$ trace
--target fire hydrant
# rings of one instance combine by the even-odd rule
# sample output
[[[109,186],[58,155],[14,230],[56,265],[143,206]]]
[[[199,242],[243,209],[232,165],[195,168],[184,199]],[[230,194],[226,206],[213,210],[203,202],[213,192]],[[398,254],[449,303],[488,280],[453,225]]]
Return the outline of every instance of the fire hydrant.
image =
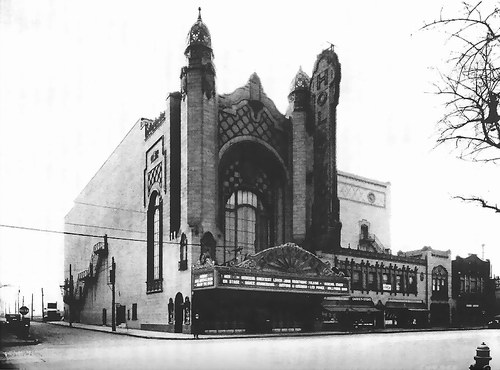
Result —
[[[490,349],[484,342],[476,348],[476,356],[474,356],[476,363],[472,365],[470,365],[469,369],[472,370],[491,370],[489,363],[492,358],[491,356],[490,358]]]

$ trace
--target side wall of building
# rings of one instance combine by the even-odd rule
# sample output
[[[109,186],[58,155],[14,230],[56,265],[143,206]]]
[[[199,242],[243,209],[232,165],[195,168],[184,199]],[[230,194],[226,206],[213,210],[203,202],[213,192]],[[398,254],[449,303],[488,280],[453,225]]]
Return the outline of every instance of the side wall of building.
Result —
[[[360,241],[361,224],[366,220],[369,226],[368,232],[376,237],[377,240],[386,248],[391,249],[391,236],[390,223],[391,213],[390,184],[369,179],[339,171],[338,178],[338,194],[340,202],[340,219],[342,223],[341,240],[341,247],[346,248],[357,249]]]

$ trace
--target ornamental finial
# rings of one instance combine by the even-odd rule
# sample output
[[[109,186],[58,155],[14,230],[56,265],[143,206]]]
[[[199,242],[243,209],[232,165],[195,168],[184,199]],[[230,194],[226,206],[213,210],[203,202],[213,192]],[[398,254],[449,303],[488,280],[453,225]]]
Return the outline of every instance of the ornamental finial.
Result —
[[[202,21],[201,14],[201,7],[198,8],[199,12],[198,21]]]

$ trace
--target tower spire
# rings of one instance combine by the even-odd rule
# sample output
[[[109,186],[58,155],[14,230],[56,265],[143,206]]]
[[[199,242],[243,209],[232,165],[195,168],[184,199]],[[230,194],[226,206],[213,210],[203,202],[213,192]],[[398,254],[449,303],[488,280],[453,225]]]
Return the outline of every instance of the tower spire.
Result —
[[[198,17],[198,21],[202,21],[201,12],[201,7],[198,8],[199,13]]]

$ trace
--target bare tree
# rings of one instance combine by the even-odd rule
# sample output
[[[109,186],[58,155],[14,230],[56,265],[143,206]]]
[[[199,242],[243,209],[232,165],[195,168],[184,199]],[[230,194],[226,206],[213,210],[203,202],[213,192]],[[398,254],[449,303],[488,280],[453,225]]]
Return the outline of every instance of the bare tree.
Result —
[[[435,84],[437,94],[445,98],[445,113],[438,123],[438,144],[451,142],[457,148],[460,158],[480,162],[498,162],[500,158],[500,131],[498,109],[500,92],[500,9],[496,6],[487,10],[481,1],[474,5],[464,3],[462,13],[449,17],[444,15],[442,10],[439,18],[424,25],[423,30],[438,29],[448,33],[451,46],[453,51],[448,62],[450,70],[440,74],[441,80]],[[456,197],[464,201],[475,202],[486,208],[500,212],[499,208],[478,197]]]

